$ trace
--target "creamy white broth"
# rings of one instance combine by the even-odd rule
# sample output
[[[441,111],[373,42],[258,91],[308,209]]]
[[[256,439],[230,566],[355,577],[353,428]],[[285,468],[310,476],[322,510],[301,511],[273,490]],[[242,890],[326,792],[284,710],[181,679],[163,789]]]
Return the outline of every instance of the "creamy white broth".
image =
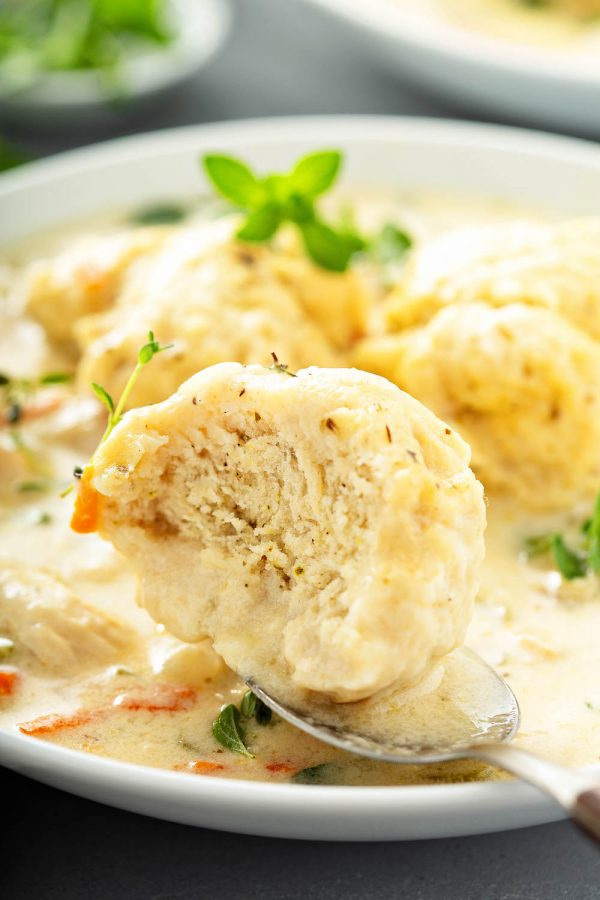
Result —
[[[126,623],[138,636],[128,652],[109,665],[66,677],[29,671],[19,648],[0,663],[0,671],[19,673],[14,691],[0,699],[0,727],[14,731],[22,723],[53,714],[68,717],[66,727],[33,730],[34,738],[132,762],[207,775],[288,782],[299,770],[327,764],[312,777],[315,783],[358,784],[400,784],[500,777],[487,767],[472,763],[440,767],[400,767],[356,759],[317,742],[279,720],[265,726],[247,723],[247,742],[256,757],[251,760],[221,748],[211,735],[211,725],[223,703],[239,703],[246,688],[219,662],[201,669],[193,684],[166,663],[169,657],[186,647],[169,636],[136,605],[136,582],[125,561],[98,535],[75,535],[68,527],[73,499],[58,497],[74,466],[85,462],[101,434],[104,422],[102,409],[90,398],[75,397],[70,387],[59,388],[64,401],[54,412],[22,427],[26,441],[44,460],[54,484],[44,492],[18,492],[14,484],[0,495],[0,566],[19,563],[56,573],[84,601]],[[496,498],[489,506],[486,559],[478,602],[467,642],[506,677],[519,698],[524,721],[516,742],[569,765],[587,765],[600,760],[600,591],[596,577],[566,584],[545,560],[528,564],[519,551],[524,536],[580,524],[591,508],[593,498],[566,518],[534,519]],[[364,227],[391,216],[422,240],[455,224],[521,218],[532,213],[497,201],[421,195],[392,201],[370,198],[357,212]],[[27,376],[73,364],[47,348],[41,329],[18,314],[18,298],[5,300],[0,357],[0,369]],[[24,261],[55,252],[71,240],[74,229],[30,241],[6,254],[14,273]],[[116,220],[102,219],[97,233],[109,233]],[[76,231],[95,229],[91,222]]]

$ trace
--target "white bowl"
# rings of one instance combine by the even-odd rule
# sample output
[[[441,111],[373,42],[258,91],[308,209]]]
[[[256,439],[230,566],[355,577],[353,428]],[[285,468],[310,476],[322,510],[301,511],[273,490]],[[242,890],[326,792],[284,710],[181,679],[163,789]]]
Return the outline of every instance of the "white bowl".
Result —
[[[7,82],[0,83],[0,111],[9,118],[71,125],[96,119],[116,118],[125,116],[129,110],[175,88],[194,76],[206,66],[223,44],[227,36],[232,18],[230,0],[169,0],[171,19],[177,35],[172,43],[164,47],[151,45],[126,61],[124,65],[123,79],[126,89],[123,99],[118,104],[110,100],[99,76],[95,71],[60,71],[48,73],[31,85],[18,91]]]
[[[583,142],[497,127],[414,119],[325,117],[255,121],[199,126],[122,139],[64,154],[0,176],[0,242],[5,243],[85,216],[167,198],[189,198],[201,185],[198,158],[203,151],[218,150],[243,155],[265,170],[287,167],[300,153],[322,146],[339,146],[348,154],[343,181],[352,184],[477,192],[521,202],[546,205],[573,214],[597,213],[600,208],[600,150]],[[338,787],[267,784],[185,775],[117,762],[65,749],[14,732],[0,731],[0,761],[9,767],[57,787],[122,808],[188,824],[270,836],[336,840],[381,840],[445,837],[515,828],[557,820],[563,814],[548,799],[518,782],[402,787]]]
[[[532,122],[600,135],[600,64],[576,53],[518,43],[468,30],[440,17],[419,13],[419,0],[415,0],[415,11],[411,11],[390,0],[307,0],[313,5],[353,27],[360,36],[360,45],[369,49],[397,73],[409,73],[430,88],[463,104],[473,106],[481,112],[498,112]]]

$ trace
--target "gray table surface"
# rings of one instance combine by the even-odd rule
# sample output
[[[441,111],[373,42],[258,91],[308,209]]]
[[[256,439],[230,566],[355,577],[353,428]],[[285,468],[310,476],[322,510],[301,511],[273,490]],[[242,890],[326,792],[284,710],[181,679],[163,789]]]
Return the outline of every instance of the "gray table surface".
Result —
[[[394,844],[345,844],[280,841],[193,829],[129,814],[70,796],[0,769],[0,794],[3,798],[0,837],[0,896],[9,900],[84,900],[148,898],[163,900],[263,898],[269,900],[381,900],[404,897],[419,900],[592,900],[600,899],[600,857],[567,823],[473,838]],[[473,118],[472,112],[451,107],[384,72],[375,60],[362,55],[360,46],[351,35],[297,0],[240,0],[234,28],[223,54],[177,97],[111,131],[115,134],[230,118],[317,113],[378,113]],[[36,154],[45,155],[112,135],[82,130],[65,133],[39,132],[1,122],[3,132]]]

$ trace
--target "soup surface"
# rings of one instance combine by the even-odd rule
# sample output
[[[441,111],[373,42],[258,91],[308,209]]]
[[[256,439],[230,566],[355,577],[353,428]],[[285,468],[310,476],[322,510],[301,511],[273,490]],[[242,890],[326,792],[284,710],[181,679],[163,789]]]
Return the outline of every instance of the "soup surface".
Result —
[[[600,43],[600,26],[597,15],[577,16],[561,10],[559,5],[528,2],[524,0],[421,0],[418,5],[408,0],[397,0],[401,5],[420,17],[431,19],[442,19],[465,30],[486,35],[492,38],[572,55],[582,56],[591,65],[596,65]]]
[[[0,430],[0,503],[0,578],[4,578],[0,614],[0,728],[91,753],[191,774],[268,781],[364,785],[412,784],[500,777],[498,773],[475,763],[407,768],[356,758],[316,741],[272,716],[242,716],[249,756],[230,751],[213,738],[212,724],[224,704],[240,706],[247,689],[206,644],[186,645],[167,633],[136,605],[136,580],[123,559],[98,535],[78,535],[68,529],[73,496],[60,497],[74,467],[84,465],[100,438],[105,424],[104,410],[92,394],[77,393],[69,382],[47,385],[32,398],[30,411],[15,425],[8,417]],[[519,698],[524,719],[516,743],[574,767],[600,761],[600,589],[595,575],[565,581],[546,556],[527,561],[522,549],[525,537],[542,533],[575,533],[592,509],[594,495],[580,506],[556,517],[534,515],[499,495],[489,502],[487,552],[478,600],[467,643],[506,677]],[[74,234],[105,235],[122,226],[123,215],[66,228],[61,234],[45,235],[7,250],[0,281],[4,288],[0,342],[0,370],[13,378],[34,379],[44,374],[73,370],[73,359],[48,345],[43,329],[23,312],[18,288],[20,273],[29,261],[54,255],[72,242]],[[363,227],[391,219],[410,232],[418,244],[454,225],[502,222],[533,214],[490,199],[419,195],[384,199],[370,195],[350,198]],[[394,270],[376,281],[381,297],[399,273]],[[535,212],[538,221],[555,220],[551,212]],[[2,636],[10,618],[16,637]]]

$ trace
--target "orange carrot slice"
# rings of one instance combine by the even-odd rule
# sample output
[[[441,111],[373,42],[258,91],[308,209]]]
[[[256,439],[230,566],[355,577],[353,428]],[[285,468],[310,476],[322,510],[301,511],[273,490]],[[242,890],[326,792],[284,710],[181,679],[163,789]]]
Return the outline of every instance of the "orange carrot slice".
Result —
[[[298,768],[284,763],[272,763],[266,765],[265,768],[269,771],[275,773],[288,773],[294,771]]]
[[[93,468],[87,465],[80,480],[75,502],[74,509],[70,523],[71,529],[77,533],[83,534],[95,532],[98,527],[100,503],[100,496],[91,483]]]
[[[224,770],[225,766],[210,761],[200,760],[193,760],[184,764],[177,765],[173,768],[178,771],[185,771],[192,772],[196,774],[208,774],[220,770]]]
[[[18,678],[18,674],[13,671],[5,671],[3,669],[0,673],[0,696],[11,695],[15,689]]]
[[[134,710],[161,711],[177,711],[191,707],[196,697],[196,691],[190,687],[165,684],[156,684],[148,687],[139,687],[118,695],[113,702],[113,706]]]
[[[65,729],[75,728],[87,723],[93,718],[92,713],[86,712],[78,712],[70,715],[48,714],[27,722],[18,723],[19,730],[23,733],[32,736],[49,735]]]

